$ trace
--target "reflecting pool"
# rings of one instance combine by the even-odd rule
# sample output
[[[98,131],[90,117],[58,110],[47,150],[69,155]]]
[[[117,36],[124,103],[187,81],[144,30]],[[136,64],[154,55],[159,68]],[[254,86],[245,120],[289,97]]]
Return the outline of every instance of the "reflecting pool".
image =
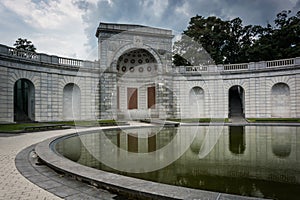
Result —
[[[299,199],[300,193],[300,127],[251,126],[241,127],[234,126],[230,127],[194,126],[183,126],[176,128],[164,128],[160,130],[156,128],[147,128],[118,130],[108,130],[101,132],[88,133],[66,138],[57,142],[54,149],[67,158],[83,165],[132,177],[163,183],[192,188],[249,196],[279,199]]]

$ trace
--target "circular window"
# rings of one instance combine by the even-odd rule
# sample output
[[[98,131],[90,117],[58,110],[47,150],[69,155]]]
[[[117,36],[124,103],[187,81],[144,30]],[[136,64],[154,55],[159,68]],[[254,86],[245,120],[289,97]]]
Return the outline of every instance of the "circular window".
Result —
[[[135,63],[135,59],[131,59],[130,63],[131,62],[133,65]]]
[[[141,57],[143,55],[139,54],[138,53],[138,57]]]
[[[151,66],[148,66],[147,69],[148,72],[152,71],[151,70]]]
[[[128,61],[128,59],[126,57],[124,60],[124,63],[127,63]]]
[[[143,62],[142,58],[141,60],[140,58],[138,61],[139,64],[142,64]]]
[[[146,63],[149,63],[149,59],[147,58],[145,59]]]
[[[143,70],[143,67],[139,67],[139,72],[143,72],[144,68]]]
[[[130,67],[129,71],[130,69],[130,72],[134,72],[134,67]]]
[[[123,72],[127,71],[126,70],[126,66],[123,66],[122,69]]]

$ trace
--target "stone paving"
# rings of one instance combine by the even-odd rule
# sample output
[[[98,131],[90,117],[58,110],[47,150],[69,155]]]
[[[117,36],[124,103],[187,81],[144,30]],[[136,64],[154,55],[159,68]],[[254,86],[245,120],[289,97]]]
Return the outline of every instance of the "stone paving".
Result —
[[[31,200],[35,199],[42,200],[55,200],[62,199],[57,196],[51,193],[55,191],[48,192],[34,184],[24,177],[17,169],[15,163],[15,159],[18,153],[27,147],[42,141],[49,138],[57,136],[76,132],[76,129],[66,129],[68,130],[63,130],[47,131],[30,133],[18,134],[10,134],[0,133],[0,194],[0,200],[6,200],[10,199],[17,200]],[[149,125],[136,122],[132,122],[131,126]],[[95,130],[100,127],[95,127],[93,128],[82,128],[82,130]],[[47,180],[43,183],[47,186]],[[79,195],[77,198],[82,199]]]
[[[56,200],[61,199],[53,194],[44,190],[32,183],[20,174],[17,169],[15,165],[15,158],[18,153],[23,149],[31,145],[41,141],[48,138],[56,136],[74,132],[74,129],[69,129],[67,130],[61,130],[40,132],[15,135],[8,137],[7,138],[8,134],[2,135],[0,134],[0,152],[0,177],[1,181],[0,186],[0,199],[6,200],[11,199],[15,200],[19,199],[26,200],[26,199],[31,200],[36,199],[41,200],[49,200],[47,199]]]
[[[22,175],[32,182],[45,190],[50,192],[54,194],[59,197],[63,198],[66,200],[74,200],[78,199],[91,200],[121,200],[126,198],[119,195],[111,193],[106,190],[98,188],[92,185],[76,180],[74,176],[68,176],[64,174],[59,173],[50,168],[44,164],[39,160],[35,151],[36,145],[32,145],[19,152],[15,159],[15,163],[18,170]]]

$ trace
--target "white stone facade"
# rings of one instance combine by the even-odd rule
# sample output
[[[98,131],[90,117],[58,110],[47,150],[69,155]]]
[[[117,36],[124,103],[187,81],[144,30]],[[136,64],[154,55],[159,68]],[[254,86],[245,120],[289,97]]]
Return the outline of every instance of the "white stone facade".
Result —
[[[94,62],[63,58],[42,54],[33,54],[16,50],[0,44],[0,122],[13,122],[16,108],[15,99],[15,85],[18,80],[25,80],[34,86],[34,95],[29,100],[33,113],[30,120],[39,121],[84,120],[105,119],[137,119],[154,117],[155,118],[227,118],[230,114],[230,97],[229,90],[234,86],[240,86],[244,92],[240,94],[242,114],[247,118],[270,118],[274,117],[295,118],[300,118],[300,57],[284,60],[228,65],[194,66],[185,66],[175,67],[171,65],[173,33],[169,30],[133,25],[112,24],[100,23],[97,33],[99,49],[99,61]],[[127,94],[131,87],[137,91],[133,99]],[[127,57],[127,62],[121,59]],[[71,91],[70,86],[76,88]],[[148,57],[152,61],[147,61]]]
[[[180,105],[175,116],[183,116],[183,118],[189,117],[190,113],[189,94],[193,87],[199,87],[203,89],[204,93],[204,110],[202,114],[202,118],[227,118],[229,113],[229,96],[229,90],[232,86],[239,85],[244,89],[244,113],[246,118],[275,118],[273,117],[300,118],[300,97],[299,93],[300,83],[300,68],[300,58],[295,58],[293,59],[287,59],[288,65],[283,64],[281,65],[270,67],[266,67],[270,63],[275,63],[279,61],[272,61],[246,64],[249,68],[241,70],[224,70],[225,66],[218,66],[218,71],[212,72],[187,72],[184,74],[184,78],[174,76],[174,90],[178,94],[177,99]],[[280,92],[274,91],[274,86],[277,84],[282,84],[289,90],[282,94],[275,94]],[[182,72],[183,74],[187,67],[178,67],[177,70]]]

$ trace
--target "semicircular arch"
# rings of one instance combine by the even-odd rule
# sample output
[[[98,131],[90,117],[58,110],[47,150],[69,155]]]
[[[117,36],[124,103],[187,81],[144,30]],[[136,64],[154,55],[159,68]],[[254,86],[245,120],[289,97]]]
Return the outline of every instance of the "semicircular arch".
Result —
[[[112,58],[111,62],[111,66],[113,71],[116,71],[116,65],[119,58],[121,56],[125,53],[131,50],[138,49],[142,49],[147,51],[154,57],[156,61],[158,66],[158,70],[161,71],[162,71],[162,65],[163,67],[162,61],[160,57],[156,51],[151,47],[147,45],[142,45],[138,46],[133,43],[129,43],[122,46],[118,49],[116,51],[113,55]]]

